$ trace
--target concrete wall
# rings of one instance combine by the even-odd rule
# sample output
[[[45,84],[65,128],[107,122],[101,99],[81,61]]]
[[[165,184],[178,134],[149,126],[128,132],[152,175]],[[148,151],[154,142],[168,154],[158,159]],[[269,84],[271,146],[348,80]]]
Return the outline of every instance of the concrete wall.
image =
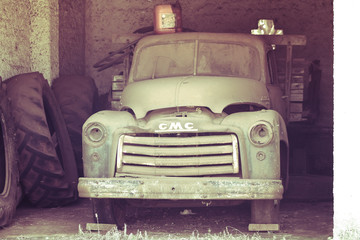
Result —
[[[85,0],[79,0],[75,1],[71,0],[24,0],[20,1],[6,0],[0,0],[0,55],[1,59],[0,70],[0,75],[4,80],[18,74],[35,71],[40,71],[49,82],[60,75],[77,74],[84,74],[85,58],[84,52],[85,46]]]
[[[57,0],[38,1],[34,0],[21,1],[1,0],[0,5],[0,57],[1,55],[0,74],[4,80],[15,75],[28,72],[38,71],[44,74],[44,77],[50,81],[58,76],[59,67],[58,46],[58,4]]]
[[[15,2],[11,0],[1,0],[0,5],[0,57],[1,61],[0,66],[0,76],[5,79],[20,73],[24,73],[30,71],[30,62],[31,56],[30,47],[30,38],[29,38],[31,29],[30,24],[30,5],[28,1],[23,1]]]
[[[309,0],[281,0],[277,1],[265,0],[239,0],[235,1],[229,0],[181,0],[183,19],[183,26],[199,31],[218,32],[248,32],[252,29],[257,27],[257,19],[262,18],[269,18],[274,19],[278,29],[283,29],[286,34],[305,34],[308,39],[308,44],[305,49],[301,50],[309,63],[316,59],[320,60],[323,72],[320,93],[320,119],[317,124],[324,126],[332,126],[333,91],[333,13],[332,0],[319,0],[315,1]],[[129,34],[139,28],[152,25],[153,19],[153,9],[155,5],[174,3],[176,1],[154,0],[138,0],[134,1],[126,0],[86,0],[86,46],[85,50],[86,60],[86,73],[94,78],[101,94],[107,92],[110,88],[111,76],[120,70],[115,67],[98,73],[91,67],[94,63],[106,56],[108,52],[116,50],[130,38]]]
[[[85,70],[85,4],[85,0],[60,0],[59,3],[59,72],[60,76],[65,75],[77,74],[78,75],[83,75]]]
[[[38,71],[43,74],[46,79],[50,82],[59,75],[59,56],[58,52],[59,46],[59,17],[58,0],[48,0],[44,1],[34,0],[30,0],[30,29],[31,27],[30,36],[30,49],[31,59],[30,71]]]

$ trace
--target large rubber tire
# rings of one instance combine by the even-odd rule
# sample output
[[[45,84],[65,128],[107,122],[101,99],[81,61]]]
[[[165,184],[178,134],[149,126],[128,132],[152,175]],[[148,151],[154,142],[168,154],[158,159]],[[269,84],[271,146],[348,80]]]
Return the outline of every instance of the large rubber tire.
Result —
[[[0,227],[3,227],[9,225],[15,212],[19,197],[19,184],[18,159],[18,155],[15,146],[15,129],[11,115],[7,98],[4,91],[0,88]]]
[[[71,142],[59,107],[48,83],[40,73],[27,73],[10,78],[6,81],[7,87],[7,93],[9,97],[16,128],[17,137],[16,146],[19,153],[19,161],[20,181],[22,185],[25,197],[36,206],[41,207],[52,207],[64,205],[77,200],[77,184],[78,178],[75,159],[72,149]]]
[[[78,175],[83,177],[82,145],[82,126],[87,119],[95,112],[95,107],[98,97],[98,92],[93,79],[89,77],[72,75],[74,76],[64,76],[53,80],[52,89],[61,109],[72,144],[77,164]]]

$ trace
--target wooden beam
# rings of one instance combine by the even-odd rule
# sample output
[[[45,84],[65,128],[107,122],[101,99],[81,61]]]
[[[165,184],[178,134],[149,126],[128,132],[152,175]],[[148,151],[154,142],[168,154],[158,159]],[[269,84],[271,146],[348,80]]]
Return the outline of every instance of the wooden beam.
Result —
[[[282,45],[287,46],[285,45],[300,46],[305,46],[307,41],[306,36],[304,35],[258,35],[265,39],[265,41],[269,43],[269,44]]]
[[[108,224],[92,223],[87,223],[86,226],[86,230],[91,231],[109,231],[114,228],[117,228],[116,224]]]
[[[280,229],[280,228],[279,224],[249,224],[248,229],[250,231],[258,231],[256,232],[265,231],[279,231]]]

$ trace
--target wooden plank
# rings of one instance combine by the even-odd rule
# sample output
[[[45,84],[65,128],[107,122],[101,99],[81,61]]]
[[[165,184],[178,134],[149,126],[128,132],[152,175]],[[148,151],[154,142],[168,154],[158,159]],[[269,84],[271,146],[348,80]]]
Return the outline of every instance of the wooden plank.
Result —
[[[112,91],[112,98],[113,100],[117,100],[120,101],[121,100],[122,92],[123,91]]]
[[[120,81],[113,81],[112,84],[112,90],[117,90],[122,91],[124,89],[125,85],[125,83]]]
[[[306,64],[305,58],[293,58],[293,60],[292,60],[294,65],[296,66],[298,65],[305,66]],[[284,57],[277,57],[276,59],[277,63],[279,63],[284,64],[286,60]]]
[[[92,223],[87,223],[86,226],[86,230],[91,231],[109,231],[114,228],[117,228],[116,224],[108,224]]]
[[[295,67],[293,66],[292,70],[292,74],[298,75],[302,75],[306,72],[305,71],[304,67]]]
[[[122,103],[121,105],[120,100],[112,100],[111,102],[111,106],[112,110],[120,110],[122,106]]]
[[[293,63],[296,64],[305,64],[306,62],[305,58],[293,58]]]
[[[256,232],[263,231],[280,231],[280,227],[279,224],[249,224],[248,229],[250,231],[258,231]]]
[[[293,102],[302,102],[304,98],[303,95],[304,94],[298,93],[294,94],[291,94],[290,97],[290,101]]]
[[[304,89],[304,84],[303,83],[299,83],[295,82],[297,83],[292,83],[291,86],[291,90],[297,90]]]
[[[304,75],[298,75],[300,76],[293,75],[292,78],[292,82],[295,83],[303,83],[304,81]]]
[[[303,109],[303,104],[301,103],[290,103],[290,112],[293,113],[302,113]]]
[[[123,90],[125,86],[126,82],[124,76],[120,75],[116,75],[113,77],[112,86],[112,90]]]
[[[296,58],[292,60],[292,75],[303,75],[305,74],[305,70],[307,67],[305,60],[305,59],[300,58]],[[286,69],[286,59],[282,58],[278,58],[277,61],[278,75],[285,75]]]
[[[303,89],[292,89],[291,91],[291,95],[295,95],[295,96],[296,98],[297,96],[296,95],[299,95],[299,94],[303,95],[303,91],[304,93]]]
[[[300,76],[292,75],[292,83],[303,83],[304,81],[304,76]],[[280,75],[279,73],[278,78],[278,79],[280,83],[284,83],[285,81],[285,75]]]
[[[305,73],[305,69],[303,68],[297,67],[299,68],[293,68],[292,73],[292,75],[304,75]],[[285,66],[284,68],[280,67],[278,67],[278,75],[284,76],[285,74],[285,70],[284,72]]]
[[[285,79],[285,94],[286,96],[290,96],[291,92],[291,86],[292,68],[292,61],[293,49],[292,44],[291,46],[289,42],[286,46],[286,60]],[[289,118],[289,112],[290,114],[289,108],[289,104],[290,100],[288,97],[285,99],[286,105],[286,117]]]
[[[307,40],[305,35],[258,35],[264,38],[269,44],[282,45],[302,46],[305,46]]]
[[[302,117],[302,113],[290,113],[289,120],[289,121],[294,122],[296,122],[304,120]]]

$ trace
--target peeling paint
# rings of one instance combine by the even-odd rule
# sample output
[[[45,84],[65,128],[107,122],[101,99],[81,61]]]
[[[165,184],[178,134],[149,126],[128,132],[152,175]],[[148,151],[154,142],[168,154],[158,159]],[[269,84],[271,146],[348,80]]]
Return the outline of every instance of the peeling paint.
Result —
[[[176,199],[189,200],[193,199],[202,200],[206,199],[217,200],[243,200],[266,199],[282,199],[283,189],[281,180],[256,180],[233,178],[179,178],[175,177],[147,178],[131,179],[125,177],[121,178],[80,178],[78,188],[80,197],[99,198],[125,198],[129,199],[133,198],[144,199]]]

